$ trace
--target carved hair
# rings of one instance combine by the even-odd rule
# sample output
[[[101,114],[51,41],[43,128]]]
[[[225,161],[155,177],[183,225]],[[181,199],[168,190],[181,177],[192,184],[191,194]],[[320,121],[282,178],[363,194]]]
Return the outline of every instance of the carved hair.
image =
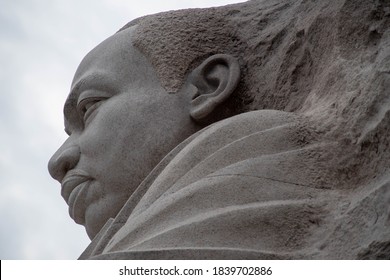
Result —
[[[203,9],[191,9],[166,12],[142,17],[132,21],[124,26],[119,32],[131,26],[138,25],[133,37],[134,46],[138,48],[152,63],[163,86],[167,91],[173,93],[180,89],[183,84],[188,73],[201,63],[205,59],[211,55],[219,53],[230,54],[239,60],[241,68],[242,77],[237,89],[232,96],[224,105],[222,114],[228,116],[245,111],[245,104],[250,103],[250,97],[246,93],[246,83],[247,71],[245,53],[247,48],[246,43],[241,40],[236,27],[231,19],[238,12],[236,4],[223,7]]]
[[[261,109],[275,109],[287,111],[295,111],[301,108],[309,92],[308,90],[298,91],[294,83],[303,83],[302,88],[309,88],[313,77],[298,71],[293,72],[295,67],[300,67],[305,70],[306,63],[311,63],[310,53],[300,60],[299,56],[305,51],[300,42],[305,30],[297,30],[293,11],[299,4],[293,4],[288,0],[254,0],[238,4],[206,9],[191,9],[166,12],[142,17],[132,21],[123,27],[119,32],[131,26],[138,25],[133,38],[134,44],[152,63],[163,86],[169,92],[175,92],[184,84],[186,75],[204,59],[212,54],[221,53],[229,54],[237,58],[241,67],[241,81],[237,89],[224,107],[235,107],[232,113]],[[327,50],[321,50],[325,56]]]

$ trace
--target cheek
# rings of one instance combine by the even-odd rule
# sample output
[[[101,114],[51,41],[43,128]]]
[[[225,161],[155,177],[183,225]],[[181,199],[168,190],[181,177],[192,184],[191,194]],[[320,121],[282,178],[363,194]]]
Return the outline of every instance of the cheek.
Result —
[[[156,146],[154,142],[156,138],[153,134],[155,131],[150,128],[151,120],[146,121],[148,117],[140,113],[143,111],[149,111],[143,107],[117,100],[119,101],[115,103],[111,102],[97,108],[99,110],[84,131],[80,138],[81,159],[80,160],[88,172],[101,183],[103,189],[107,192],[115,190],[120,191],[126,190],[130,192],[136,188],[147,175],[154,166],[155,163],[152,146]]]

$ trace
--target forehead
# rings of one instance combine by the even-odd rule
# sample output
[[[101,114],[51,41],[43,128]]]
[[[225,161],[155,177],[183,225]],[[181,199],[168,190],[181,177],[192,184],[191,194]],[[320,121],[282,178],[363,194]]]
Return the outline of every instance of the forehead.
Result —
[[[71,91],[65,103],[64,109],[65,123],[66,128],[70,120],[74,119],[77,114],[75,107],[76,107],[78,96],[85,90],[92,89],[107,90],[111,92],[119,92],[131,90],[139,90],[148,85],[159,85],[159,82],[152,66],[144,55],[132,45],[132,38],[136,25],[115,34],[104,41],[87,54],[80,64],[76,72],[72,82]]]
[[[133,46],[132,37],[136,26],[133,26],[110,37],[104,41],[87,54],[80,64],[75,74],[72,84],[72,88],[76,86],[80,81],[85,80],[88,76],[98,74],[115,78],[124,77],[131,82],[139,82],[139,80],[144,80],[146,74],[152,75],[154,72],[151,65],[141,52]]]

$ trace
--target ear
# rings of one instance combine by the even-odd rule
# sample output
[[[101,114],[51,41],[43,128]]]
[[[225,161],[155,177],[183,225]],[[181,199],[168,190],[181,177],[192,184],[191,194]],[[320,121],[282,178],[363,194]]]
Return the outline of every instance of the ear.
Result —
[[[196,121],[202,121],[209,117],[216,109],[218,105],[224,102],[235,90],[240,80],[240,69],[238,61],[233,56],[225,54],[216,54],[209,57],[189,75],[189,82],[196,87],[196,91],[192,99],[190,107],[190,116]]]

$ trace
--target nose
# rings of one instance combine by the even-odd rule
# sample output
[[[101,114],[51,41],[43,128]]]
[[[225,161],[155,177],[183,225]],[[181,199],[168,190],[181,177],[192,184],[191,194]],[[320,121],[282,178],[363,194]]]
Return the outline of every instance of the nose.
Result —
[[[64,177],[68,171],[74,168],[77,164],[79,160],[80,156],[80,149],[78,145],[73,144],[69,145],[67,140],[56,152],[49,161],[48,165],[48,169],[51,176],[58,181],[61,182]]]

